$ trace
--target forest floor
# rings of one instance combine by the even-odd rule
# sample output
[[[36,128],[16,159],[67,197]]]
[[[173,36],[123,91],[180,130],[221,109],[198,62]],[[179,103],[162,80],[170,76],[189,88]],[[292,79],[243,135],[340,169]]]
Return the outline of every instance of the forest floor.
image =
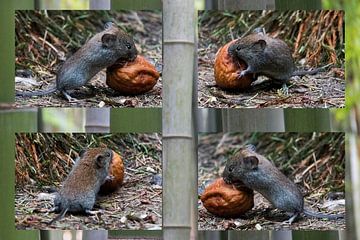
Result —
[[[282,223],[289,218],[285,212],[275,209],[263,196],[256,192],[254,196],[254,207],[239,218],[230,218],[228,219],[214,216],[205,209],[200,199],[200,197],[205,188],[214,180],[221,177],[226,161],[226,153],[233,150],[244,144],[244,139],[248,139],[249,135],[244,134],[234,135],[224,137],[220,134],[211,134],[207,135],[203,134],[199,139],[198,160],[198,189],[199,193],[198,208],[198,224],[199,230],[284,230],[288,229],[295,230],[331,230],[346,229],[346,224],[345,219],[331,220],[327,220],[304,217],[299,219],[291,225]],[[324,209],[325,202],[319,197],[328,194],[325,186],[313,186],[313,182],[305,181],[306,186],[311,193],[305,195],[305,206],[311,206],[311,209],[316,212],[318,207]],[[300,165],[294,165],[288,168],[293,168],[302,173],[309,167],[301,162]],[[288,177],[292,180],[300,176],[293,171]],[[339,208],[331,213],[339,213],[345,211],[343,206],[338,206]],[[277,136],[273,135],[267,139],[277,138],[282,139],[282,135]],[[264,137],[261,144],[269,145]],[[330,169],[338,166],[335,164],[326,167]],[[339,184],[343,184],[344,179],[338,179]],[[315,178],[315,172],[309,174]],[[345,165],[344,160],[341,160],[341,164]],[[302,190],[305,186],[299,186]],[[277,149],[281,149],[278,144]],[[324,213],[325,209],[320,211]],[[273,149],[275,145],[271,145]],[[264,151],[265,148],[259,150]],[[285,161],[282,165],[286,165]]]
[[[66,161],[65,156],[69,154],[68,151],[64,152],[58,142],[55,150],[50,152],[43,152],[39,150],[39,146],[31,146],[33,142],[51,141],[51,137],[44,139],[40,135],[17,135],[17,149],[23,147],[31,150],[25,154],[36,157],[40,170],[30,161],[24,164],[35,166],[37,174],[33,176],[23,172],[23,154],[17,154],[16,167],[16,176],[17,182],[15,190],[15,228],[20,230],[39,229],[80,229],[135,230],[143,229],[152,230],[161,230],[162,222],[162,188],[161,141],[158,135],[154,134],[150,135],[145,134],[128,136],[125,138],[120,135],[109,136],[97,135],[89,136],[86,141],[100,141],[107,144],[107,146],[120,154],[125,166],[125,179],[119,189],[112,193],[99,196],[93,210],[100,211],[94,215],[86,216],[86,215],[67,213],[65,217],[50,226],[46,224],[59,214],[49,212],[53,207],[53,201],[55,194],[50,192],[54,187],[58,190],[66,174],[52,184],[45,183],[55,177],[55,173],[62,172],[61,166],[72,161]],[[78,142],[82,142],[87,135],[77,134],[74,141],[68,142],[64,136],[64,145],[74,146]],[[46,169],[45,160],[52,158],[50,169]],[[64,161],[58,162],[54,156],[61,157]],[[49,149],[41,143],[41,148]],[[113,145],[120,148],[116,150]],[[31,136],[32,140],[26,141]]]
[[[100,72],[85,86],[70,92],[72,97],[76,98],[79,101],[73,102],[68,102],[60,93],[34,97],[16,97],[16,107],[22,108],[25,107],[162,107],[162,78],[161,75],[156,85],[150,91],[143,94],[131,96],[121,95],[106,85],[106,74],[105,69]],[[123,13],[110,12],[111,17],[115,19],[132,32],[132,36],[138,51],[138,54],[143,56],[153,64],[159,72],[162,72],[162,20],[160,12],[142,11],[132,12],[134,11],[121,12]],[[55,85],[55,73],[48,71],[54,67],[50,66],[36,65],[38,60],[32,60],[34,69],[41,69],[41,75],[34,77],[42,80],[41,81],[32,83],[28,81],[16,83],[15,91],[19,91],[34,91],[43,90]],[[35,54],[30,52],[30,56],[16,56],[17,59],[30,58]],[[15,69],[29,71],[29,69],[20,68]],[[43,49],[35,49],[35,53]]]
[[[281,91],[282,85],[274,83],[266,77],[259,77],[257,81],[253,82],[249,89],[241,91],[233,91],[223,90],[216,86],[214,75],[214,65],[216,53],[225,43],[221,43],[218,37],[213,37],[211,33],[215,30],[208,27],[210,26],[199,26],[199,33],[198,56],[198,101],[199,107],[208,108],[235,108],[239,107],[244,108],[322,108],[339,108],[345,106],[345,70],[336,66],[327,68],[324,72],[320,72],[314,75],[310,75],[301,77],[292,77],[287,85],[289,93],[285,94]],[[231,36],[226,40],[231,41]]]

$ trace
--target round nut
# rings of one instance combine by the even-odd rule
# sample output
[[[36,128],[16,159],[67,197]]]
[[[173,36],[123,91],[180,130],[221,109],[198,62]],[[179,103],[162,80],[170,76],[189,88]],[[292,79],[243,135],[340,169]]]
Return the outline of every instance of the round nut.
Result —
[[[146,92],[152,89],[155,85],[160,75],[157,71],[156,68],[143,57],[138,55],[134,61],[125,63],[125,65],[121,63],[116,64],[107,68],[106,84],[111,88],[118,92],[122,94],[128,95],[132,95],[141,94]]]
[[[222,178],[218,178],[206,188],[204,192],[201,197],[201,200],[204,206],[208,211],[214,215],[221,217],[230,218],[235,218],[240,216],[249,210],[254,207],[254,195],[252,190],[243,186],[238,190],[234,185],[226,184]]]
[[[107,180],[100,188],[100,194],[107,194],[113,192],[119,188],[122,184],[124,179],[124,166],[123,161],[119,154],[113,151],[113,155],[112,160],[109,167],[109,176],[113,176],[113,180]]]
[[[237,40],[234,40],[221,47],[218,51],[215,58],[214,71],[215,81],[218,86],[223,89],[230,90],[242,90],[250,87],[250,86],[253,81],[251,74],[240,78],[239,75],[241,71],[246,69],[247,67],[246,63],[242,61],[235,61],[232,56],[228,52],[228,47]]]

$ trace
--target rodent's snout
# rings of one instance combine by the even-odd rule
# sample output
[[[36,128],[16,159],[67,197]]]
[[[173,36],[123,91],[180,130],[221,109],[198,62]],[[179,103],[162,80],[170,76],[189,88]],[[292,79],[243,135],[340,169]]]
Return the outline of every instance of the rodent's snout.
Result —
[[[232,56],[234,56],[236,47],[235,48],[235,44],[234,43],[230,45],[228,49],[228,54]]]
[[[222,177],[225,183],[230,184],[231,184],[231,174],[228,170],[227,167],[226,167],[223,172]]]

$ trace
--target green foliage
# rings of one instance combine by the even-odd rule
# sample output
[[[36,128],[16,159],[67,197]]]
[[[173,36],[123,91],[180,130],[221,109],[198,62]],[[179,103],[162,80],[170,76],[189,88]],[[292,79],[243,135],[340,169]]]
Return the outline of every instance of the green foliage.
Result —
[[[339,121],[345,120],[348,116],[351,109],[355,106],[357,101],[359,101],[360,97],[360,81],[359,77],[360,65],[360,39],[358,31],[358,28],[360,24],[360,6],[358,0],[347,0],[345,6],[345,19],[346,23],[345,36],[346,45],[345,49],[346,75],[347,84],[346,91],[346,109],[340,109],[336,112],[336,116]],[[334,1],[327,0],[328,4],[327,7],[335,7],[344,6],[343,1],[331,4],[329,3]]]
[[[89,1],[87,0],[76,0],[78,1],[70,0],[60,0],[62,1],[56,0],[41,0],[40,3],[41,7],[45,9],[53,9],[57,8],[62,9],[67,9],[71,10],[78,9],[85,9],[89,8]]]
[[[344,4],[345,0],[323,0],[322,3],[324,9],[344,9]]]

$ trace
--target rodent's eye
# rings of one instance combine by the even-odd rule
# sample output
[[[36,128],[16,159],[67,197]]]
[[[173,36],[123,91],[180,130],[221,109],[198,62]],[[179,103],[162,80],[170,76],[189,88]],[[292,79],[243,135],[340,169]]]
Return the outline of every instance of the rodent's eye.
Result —
[[[110,157],[111,153],[110,155],[110,152],[106,152],[105,155],[105,157]]]
[[[231,172],[234,170],[235,166],[236,165],[231,165],[228,167],[228,171]]]
[[[128,42],[126,42],[125,45],[128,49],[131,49],[132,47],[130,43]]]
[[[241,47],[239,46],[237,46],[236,50],[239,51],[241,50]]]

